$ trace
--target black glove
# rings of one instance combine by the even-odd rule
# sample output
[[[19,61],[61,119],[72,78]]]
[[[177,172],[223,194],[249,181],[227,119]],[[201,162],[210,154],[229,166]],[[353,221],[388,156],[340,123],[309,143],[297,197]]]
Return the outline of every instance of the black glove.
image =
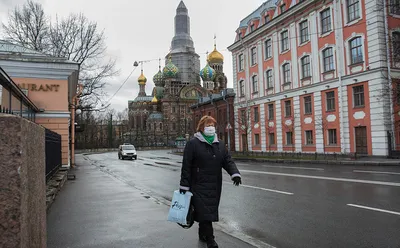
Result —
[[[235,177],[231,180],[233,180],[233,184],[236,186],[239,186],[239,184],[242,184],[241,177],[237,177],[239,176]]]
[[[188,190],[180,189],[180,193],[183,194],[185,194],[187,191]]]

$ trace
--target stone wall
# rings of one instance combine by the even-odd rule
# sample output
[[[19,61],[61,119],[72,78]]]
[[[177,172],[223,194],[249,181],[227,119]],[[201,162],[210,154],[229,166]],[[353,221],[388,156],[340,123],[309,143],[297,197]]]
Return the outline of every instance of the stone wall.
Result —
[[[27,120],[12,115],[0,114],[0,247],[42,248],[46,248],[46,204],[45,193],[46,189],[45,180],[45,133],[44,128]]]

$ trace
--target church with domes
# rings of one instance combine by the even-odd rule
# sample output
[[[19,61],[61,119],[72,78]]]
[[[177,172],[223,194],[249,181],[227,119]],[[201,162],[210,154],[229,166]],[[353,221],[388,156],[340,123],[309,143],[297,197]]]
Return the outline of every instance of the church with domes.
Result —
[[[224,58],[214,44],[214,49],[207,57],[207,65],[200,71],[199,55],[197,55],[194,48],[194,44],[190,35],[190,19],[185,5],[182,0],[177,9],[177,15],[175,18],[175,36],[172,41],[171,51],[167,55],[165,59],[166,62],[164,68],[159,67],[158,71],[152,78],[155,85],[150,95],[146,93],[145,88],[148,81],[144,74],[143,69],[138,79],[139,91],[138,96],[132,101],[128,102],[130,126],[130,131],[127,136],[126,140],[129,140],[137,146],[154,146],[173,145],[176,139],[180,137],[185,138],[194,134],[196,127],[194,121],[193,114],[190,107],[197,103],[199,98],[206,97],[226,89],[227,85],[227,78],[223,72],[223,66]],[[200,78],[202,79],[204,85],[201,85]]]

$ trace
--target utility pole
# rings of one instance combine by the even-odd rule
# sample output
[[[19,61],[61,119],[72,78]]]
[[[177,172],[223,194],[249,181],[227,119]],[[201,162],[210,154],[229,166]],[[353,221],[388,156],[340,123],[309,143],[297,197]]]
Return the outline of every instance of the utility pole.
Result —
[[[113,140],[112,142],[113,136],[112,138],[113,134],[112,135],[113,131],[113,118],[112,114],[110,114],[110,118],[109,131],[109,148],[112,148],[113,146]]]

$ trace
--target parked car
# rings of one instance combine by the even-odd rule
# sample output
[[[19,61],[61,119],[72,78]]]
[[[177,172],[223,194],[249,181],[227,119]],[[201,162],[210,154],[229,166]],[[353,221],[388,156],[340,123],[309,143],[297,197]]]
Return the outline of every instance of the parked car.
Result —
[[[122,159],[128,158],[132,160],[134,158],[136,161],[137,159],[137,153],[135,148],[133,144],[132,146],[131,144],[129,145],[120,145],[119,147],[118,154],[118,158],[124,160]]]

